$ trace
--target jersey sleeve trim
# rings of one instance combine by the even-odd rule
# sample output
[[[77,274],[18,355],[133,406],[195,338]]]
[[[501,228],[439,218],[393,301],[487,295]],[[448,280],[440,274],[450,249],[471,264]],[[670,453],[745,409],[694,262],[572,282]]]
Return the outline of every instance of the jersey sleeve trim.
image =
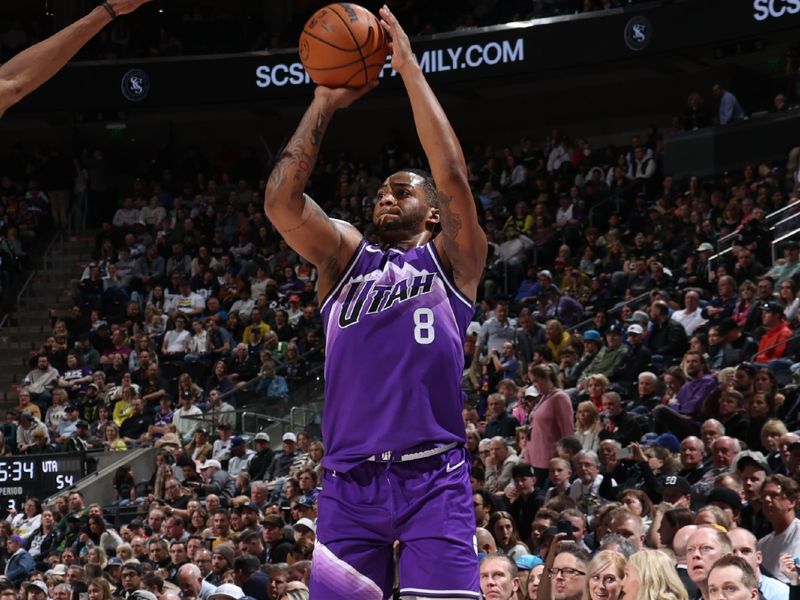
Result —
[[[320,306],[320,312],[324,309],[326,305],[331,299],[336,297],[340,293],[341,289],[362,253],[367,244],[365,239],[362,239],[358,247],[337,279],[334,285],[323,300]]]
[[[462,301],[465,305],[471,309],[474,309],[474,303],[464,294],[460,291],[450,275],[443,266],[440,258],[436,250],[434,243],[431,241],[426,246],[427,250],[431,256],[439,273],[452,293]]]

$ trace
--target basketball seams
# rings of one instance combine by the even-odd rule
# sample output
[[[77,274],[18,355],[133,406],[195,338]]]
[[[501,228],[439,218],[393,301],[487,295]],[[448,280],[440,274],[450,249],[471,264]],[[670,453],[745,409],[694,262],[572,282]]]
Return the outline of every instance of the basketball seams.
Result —
[[[360,48],[345,48],[338,46],[323,38],[319,37],[319,36],[304,29],[302,33],[307,36],[338,51],[343,52],[349,53],[360,52]],[[353,62],[358,62],[357,60]]]
[[[346,19],[336,10],[332,6],[331,13],[336,15],[341,21],[347,30],[357,48],[362,63],[364,76],[365,80],[364,85],[368,82],[368,74],[366,62],[362,52],[361,48],[355,35],[351,29]],[[336,6],[340,7],[344,10],[342,3],[337,3]],[[348,81],[352,80],[352,76]]]

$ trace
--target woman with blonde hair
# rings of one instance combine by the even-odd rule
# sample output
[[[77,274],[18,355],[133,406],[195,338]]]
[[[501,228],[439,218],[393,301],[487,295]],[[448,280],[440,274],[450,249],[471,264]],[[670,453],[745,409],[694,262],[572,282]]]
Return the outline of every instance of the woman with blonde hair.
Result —
[[[576,412],[575,429],[575,435],[581,443],[583,450],[588,450],[597,451],[599,444],[599,433],[602,429],[598,411],[594,403],[589,399],[578,404]]]
[[[588,376],[585,381],[585,389],[588,395],[588,401],[591,401],[595,406],[598,411],[602,410],[602,397],[608,390],[610,386],[610,381],[605,375],[597,373]]]
[[[92,579],[88,583],[87,596],[88,600],[112,600],[112,592],[109,581],[101,577]]]
[[[586,585],[584,591],[583,600],[616,600],[620,597],[622,579],[623,579],[626,561],[622,554],[612,551],[601,551],[593,557],[587,568]]]
[[[625,598],[640,600],[689,600],[686,590],[676,571],[673,561],[667,554],[658,550],[642,550],[632,555],[625,566],[621,589]]]

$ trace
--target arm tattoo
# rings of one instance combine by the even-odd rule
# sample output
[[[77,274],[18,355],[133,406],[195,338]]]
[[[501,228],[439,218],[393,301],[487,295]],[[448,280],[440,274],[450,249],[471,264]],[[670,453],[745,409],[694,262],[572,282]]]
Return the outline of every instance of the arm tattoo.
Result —
[[[440,192],[438,197],[440,220],[443,238],[443,243],[446,253],[451,257],[458,256],[459,248],[457,241],[457,235],[461,228],[462,224],[460,213],[454,211],[452,205],[452,198],[449,196]]]
[[[270,176],[270,183],[275,189],[283,186],[288,178],[292,178],[291,191],[293,195],[302,194],[309,175],[317,160],[321,141],[329,120],[329,115],[326,111],[322,110],[315,114],[309,111],[305,114],[295,133],[280,156]]]

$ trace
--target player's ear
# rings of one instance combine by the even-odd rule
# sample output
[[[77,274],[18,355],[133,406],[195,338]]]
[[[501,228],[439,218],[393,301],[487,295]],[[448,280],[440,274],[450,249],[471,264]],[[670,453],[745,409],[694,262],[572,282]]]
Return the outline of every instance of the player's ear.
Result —
[[[430,207],[429,210],[427,220],[428,228],[432,230],[436,228],[436,227],[440,222],[440,216],[439,209],[434,207]]]

